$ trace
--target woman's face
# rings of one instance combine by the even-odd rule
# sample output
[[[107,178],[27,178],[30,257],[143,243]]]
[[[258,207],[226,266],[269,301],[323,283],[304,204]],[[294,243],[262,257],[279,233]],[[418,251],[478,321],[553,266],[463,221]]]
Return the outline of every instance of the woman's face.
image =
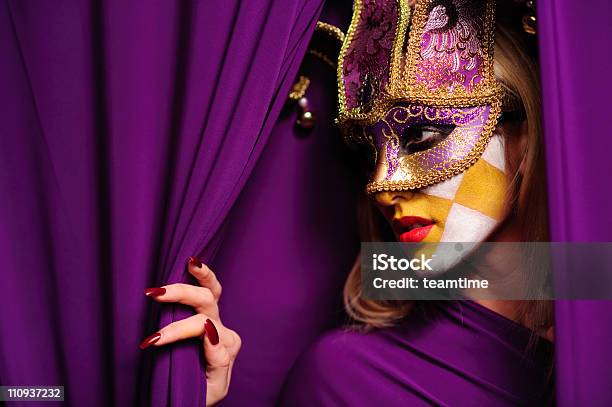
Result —
[[[494,134],[481,157],[465,171],[435,185],[420,189],[408,191],[386,191],[373,194],[373,200],[390,224],[397,240],[403,242],[479,242],[485,240],[505,215],[505,206],[509,183],[505,172],[506,168],[504,141],[502,136]],[[431,140],[445,137],[445,129],[434,126],[421,126],[418,131],[417,140]],[[379,153],[372,181],[384,179],[388,171],[385,155]]]

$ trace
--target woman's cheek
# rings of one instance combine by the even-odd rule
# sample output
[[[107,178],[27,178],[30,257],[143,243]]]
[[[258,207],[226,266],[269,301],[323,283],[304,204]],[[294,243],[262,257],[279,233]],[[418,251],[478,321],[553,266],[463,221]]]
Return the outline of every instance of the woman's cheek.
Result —
[[[431,243],[436,243],[441,241],[445,230],[446,219],[452,205],[452,201],[424,193],[423,195],[428,203],[430,218],[436,222],[434,226],[424,240],[424,242]]]
[[[466,171],[439,184],[424,189],[420,192],[429,202],[431,218],[436,219],[436,224],[424,241],[429,242],[476,242],[484,240],[505,215],[505,206],[509,184],[506,174],[499,168],[482,157],[471,167]]]
[[[485,153],[477,162],[466,171],[440,183],[424,189],[417,194],[430,216],[436,223],[424,241],[429,243],[448,242],[480,242],[485,240],[504,217],[509,183],[504,170],[503,151],[503,144],[498,137],[495,137]],[[438,274],[444,272],[457,264],[466,254],[450,250],[449,245],[432,244],[419,249],[421,253],[436,259],[434,268]]]
[[[411,199],[407,200],[401,205],[402,216],[421,216],[435,221],[435,225],[423,241],[433,243],[444,241],[455,242],[473,242],[482,241],[505,216],[505,204],[509,184],[505,174],[482,159],[465,172],[434,186],[423,189]]]
[[[483,159],[480,159],[469,169],[465,172],[462,180],[454,199],[454,203],[458,204],[475,211],[489,218],[499,221],[503,219],[505,205],[509,184],[506,174]]]

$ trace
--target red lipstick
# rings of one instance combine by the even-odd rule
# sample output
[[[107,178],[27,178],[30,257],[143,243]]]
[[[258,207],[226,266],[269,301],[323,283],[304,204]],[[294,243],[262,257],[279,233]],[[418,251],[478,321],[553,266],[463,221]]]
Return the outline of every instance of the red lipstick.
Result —
[[[398,239],[402,242],[421,242],[428,234],[435,224],[432,220],[423,218],[416,216],[405,216],[395,221],[396,225],[401,232]]]

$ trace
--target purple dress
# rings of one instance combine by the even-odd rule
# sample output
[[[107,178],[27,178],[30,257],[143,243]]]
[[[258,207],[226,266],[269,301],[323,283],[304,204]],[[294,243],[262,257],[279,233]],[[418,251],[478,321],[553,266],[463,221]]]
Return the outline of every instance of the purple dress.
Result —
[[[553,347],[551,342],[534,337],[530,330],[474,302],[468,301],[430,303],[416,309],[396,327],[374,330],[366,333],[353,330],[334,330],[323,336],[298,359],[286,381],[280,400],[280,406],[335,406],[444,405],[487,406],[510,405],[544,405],[553,403],[553,381],[550,365]]]

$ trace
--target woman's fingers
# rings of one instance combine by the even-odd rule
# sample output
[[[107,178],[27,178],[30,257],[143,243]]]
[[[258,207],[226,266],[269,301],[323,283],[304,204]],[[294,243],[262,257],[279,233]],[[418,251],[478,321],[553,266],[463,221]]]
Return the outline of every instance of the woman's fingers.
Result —
[[[188,263],[187,268],[190,273],[195,277],[201,286],[209,289],[213,294],[214,298],[218,300],[221,294],[222,288],[214,272],[204,264],[196,257],[188,257]]]
[[[176,283],[157,288],[149,288],[145,290],[145,295],[159,302],[176,302],[193,307],[197,313],[204,313],[215,319],[219,319],[219,312],[216,299],[212,293],[208,288],[186,284]]]
[[[187,318],[173,322],[164,327],[157,332],[144,339],[140,346],[142,350],[152,345],[157,346],[161,346],[189,338],[200,337],[205,334],[205,323],[210,317],[204,314],[197,314]],[[230,354],[237,353],[239,346],[236,342],[236,333],[222,326],[219,320],[215,320],[214,324],[217,340],[219,342],[223,342],[224,346],[230,347]]]
[[[219,311],[217,303],[220,297],[222,288],[215,274],[195,257],[189,257],[187,269],[197,280],[201,286],[177,283],[159,287],[146,289],[144,294],[160,302],[176,302],[193,307],[197,313],[190,317],[171,323],[143,340],[140,346],[141,350],[153,346],[161,346],[182,340],[190,338],[203,336],[205,358],[207,363],[206,370],[207,388],[206,405],[213,405],[226,396],[228,391],[233,363],[241,347],[241,340],[237,333],[224,327],[221,323],[219,317]]]
[[[207,390],[207,396],[206,405],[212,405],[226,396],[229,388],[231,370],[234,359],[226,347],[226,344],[221,342],[218,331],[214,323],[210,319],[206,319],[204,327],[205,331],[204,344],[204,351],[207,364],[206,368]]]
[[[190,317],[180,320],[171,323],[159,330],[158,333],[162,336],[153,344],[156,346],[160,346],[186,339],[201,336],[204,332],[203,326],[206,316],[201,314],[197,314]]]

